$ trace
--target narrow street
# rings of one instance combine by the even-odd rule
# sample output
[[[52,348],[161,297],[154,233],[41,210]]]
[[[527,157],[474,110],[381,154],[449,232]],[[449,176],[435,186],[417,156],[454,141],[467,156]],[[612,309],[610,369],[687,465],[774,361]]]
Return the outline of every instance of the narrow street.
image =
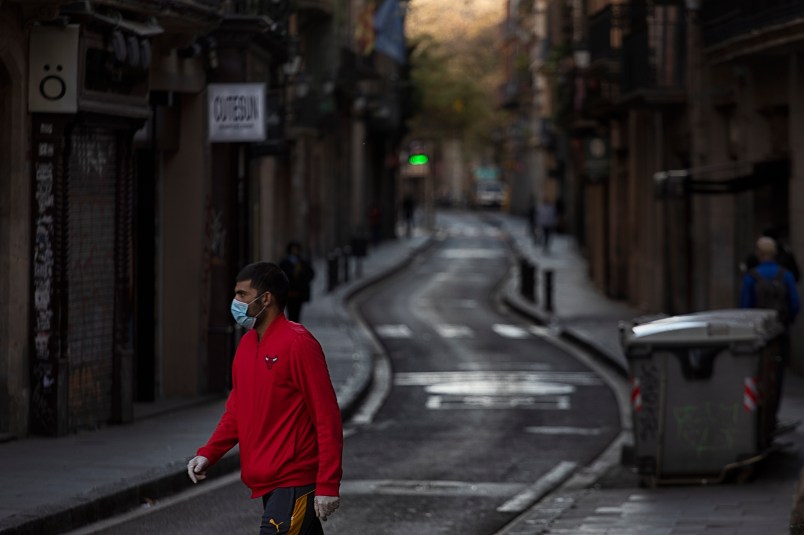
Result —
[[[449,215],[439,240],[408,269],[363,295],[355,307],[383,346],[392,371],[388,396],[375,414],[347,424],[341,509],[324,525],[328,532],[400,534],[414,531],[487,535],[497,532],[545,492],[599,455],[619,432],[620,424],[614,394],[601,378],[552,341],[549,329],[528,324],[500,307],[495,296],[500,281],[509,274],[512,259],[502,232],[475,214]],[[191,491],[192,496],[147,514],[141,510],[127,522],[82,530],[77,533],[254,533],[260,516],[259,503],[250,501],[242,483],[227,475],[202,494],[200,485]]]

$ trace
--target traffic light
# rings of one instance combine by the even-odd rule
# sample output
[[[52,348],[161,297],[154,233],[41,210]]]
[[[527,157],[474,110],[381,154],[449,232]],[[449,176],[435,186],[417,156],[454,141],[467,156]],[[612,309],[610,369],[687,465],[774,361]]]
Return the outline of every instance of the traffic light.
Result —
[[[408,161],[410,165],[418,166],[427,164],[429,161],[428,155],[420,153],[410,154]]]

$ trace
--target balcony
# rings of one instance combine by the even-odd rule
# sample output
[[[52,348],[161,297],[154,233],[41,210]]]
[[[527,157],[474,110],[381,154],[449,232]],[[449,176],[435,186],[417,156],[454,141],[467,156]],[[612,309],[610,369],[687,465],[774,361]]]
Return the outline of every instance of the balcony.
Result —
[[[701,22],[703,26],[704,47],[715,47],[740,38],[769,41],[767,37],[769,32],[783,33],[795,26],[800,30],[791,32],[791,39],[802,39],[800,28],[804,23],[804,3],[799,0],[705,0],[701,6]]]
[[[622,68],[621,87],[622,95],[627,98],[637,93],[656,101],[667,100],[672,103],[684,98],[686,74],[686,26],[683,12],[675,6],[655,6],[639,24],[637,20],[632,20],[632,29],[622,38]]]

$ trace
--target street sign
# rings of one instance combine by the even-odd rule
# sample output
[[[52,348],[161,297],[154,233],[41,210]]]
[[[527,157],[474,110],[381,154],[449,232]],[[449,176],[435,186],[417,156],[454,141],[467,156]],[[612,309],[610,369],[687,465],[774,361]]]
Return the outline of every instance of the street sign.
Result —
[[[243,83],[239,84],[208,84],[208,106],[209,142],[260,142],[266,140],[266,89],[264,83]]]

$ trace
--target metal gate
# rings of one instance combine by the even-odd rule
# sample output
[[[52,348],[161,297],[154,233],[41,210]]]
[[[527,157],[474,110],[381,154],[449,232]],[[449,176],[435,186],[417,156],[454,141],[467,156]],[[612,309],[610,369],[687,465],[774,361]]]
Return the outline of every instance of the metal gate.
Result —
[[[108,421],[111,416],[111,394],[113,375],[115,280],[115,205],[118,168],[117,139],[114,130],[87,126],[77,126],[72,135],[72,148],[68,164],[67,193],[68,202],[67,241],[68,332],[67,341],[69,368],[69,408],[70,428],[91,427]]]

